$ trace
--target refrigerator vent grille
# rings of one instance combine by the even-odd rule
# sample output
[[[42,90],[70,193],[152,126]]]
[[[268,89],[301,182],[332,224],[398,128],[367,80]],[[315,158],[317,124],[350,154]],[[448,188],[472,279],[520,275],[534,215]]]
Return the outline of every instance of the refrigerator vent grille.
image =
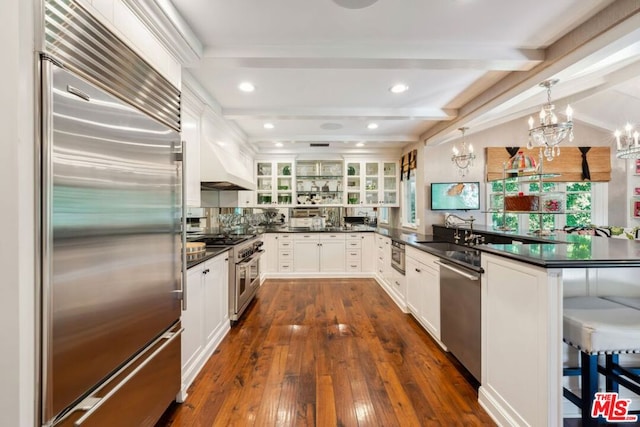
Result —
[[[98,21],[75,0],[45,0],[45,51],[66,68],[78,74],[117,97],[141,110],[175,130],[180,131],[180,91],[154,69],[107,28]]]

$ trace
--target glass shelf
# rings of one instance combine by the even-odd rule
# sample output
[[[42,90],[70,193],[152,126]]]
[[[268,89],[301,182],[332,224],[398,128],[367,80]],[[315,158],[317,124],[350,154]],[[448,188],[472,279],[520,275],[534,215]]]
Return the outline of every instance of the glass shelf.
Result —
[[[341,175],[298,175],[297,174],[296,179],[320,180],[342,180],[343,176]]]
[[[540,180],[540,178],[545,179],[554,178],[562,175],[554,173],[547,174],[535,174],[525,175],[511,176],[507,176],[503,178],[494,179],[487,182],[497,182],[505,180],[506,181],[511,180],[517,182],[534,182]]]

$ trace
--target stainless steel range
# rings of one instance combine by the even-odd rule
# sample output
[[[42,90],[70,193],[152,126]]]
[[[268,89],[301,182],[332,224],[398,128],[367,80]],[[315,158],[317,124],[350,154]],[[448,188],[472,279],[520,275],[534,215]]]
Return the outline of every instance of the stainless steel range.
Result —
[[[240,317],[254,297],[260,285],[260,277],[259,258],[264,253],[262,240],[258,237],[254,235],[232,235],[230,236],[221,236],[209,237],[199,240],[205,242],[208,247],[233,246],[229,253],[229,259],[234,261],[229,263],[229,315],[233,325]]]

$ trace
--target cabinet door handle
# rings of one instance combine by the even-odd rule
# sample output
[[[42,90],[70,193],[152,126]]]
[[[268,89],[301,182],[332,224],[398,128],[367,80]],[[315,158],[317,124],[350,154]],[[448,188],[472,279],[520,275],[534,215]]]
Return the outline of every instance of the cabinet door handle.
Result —
[[[352,268],[356,268],[358,266],[356,265],[351,265]]]
[[[286,265],[281,266],[284,268],[288,268],[290,266]]]
[[[358,254],[356,253],[350,253],[351,255],[355,256]]]
[[[401,286],[400,285],[396,280],[395,283],[397,286]]]
[[[417,268],[415,268],[415,271],[419,273],[420,271],[421,273],[421,270]]]

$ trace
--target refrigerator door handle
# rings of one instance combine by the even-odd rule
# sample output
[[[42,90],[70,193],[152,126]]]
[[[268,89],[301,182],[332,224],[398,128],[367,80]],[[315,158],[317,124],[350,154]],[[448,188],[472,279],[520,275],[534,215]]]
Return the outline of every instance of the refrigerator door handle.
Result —
[[[79,89],[76,88],[70,85],[67,85],[67,91],[72,94],[77,96],[82,99],[86,101],[90,101],[91,99],[89,95]]]
[[[159,354],[174,340],[181,335],[185,328],[181,328],[175,332],[167,332],[159,338],[167,340],[134,369],[120,382],[112,389],[102,397],[88,397],[81,402],[76,409],[86,411],[84,415],[74,422],[74,426],[79,427],[96,411],[134,377]]]
[[[182,307],[183,312],[187,310],[187,264],[186,241],[186,229],[187,225],[186,220],[186,168],[187,164],[186,157],[186,143],[183,139],[181,142],[181,199],[181,208],[182,212],[181,219],[182,223],[181,230],[181,234],[182,247],[181,249],[182,263],[181,290],[180,288]]]

